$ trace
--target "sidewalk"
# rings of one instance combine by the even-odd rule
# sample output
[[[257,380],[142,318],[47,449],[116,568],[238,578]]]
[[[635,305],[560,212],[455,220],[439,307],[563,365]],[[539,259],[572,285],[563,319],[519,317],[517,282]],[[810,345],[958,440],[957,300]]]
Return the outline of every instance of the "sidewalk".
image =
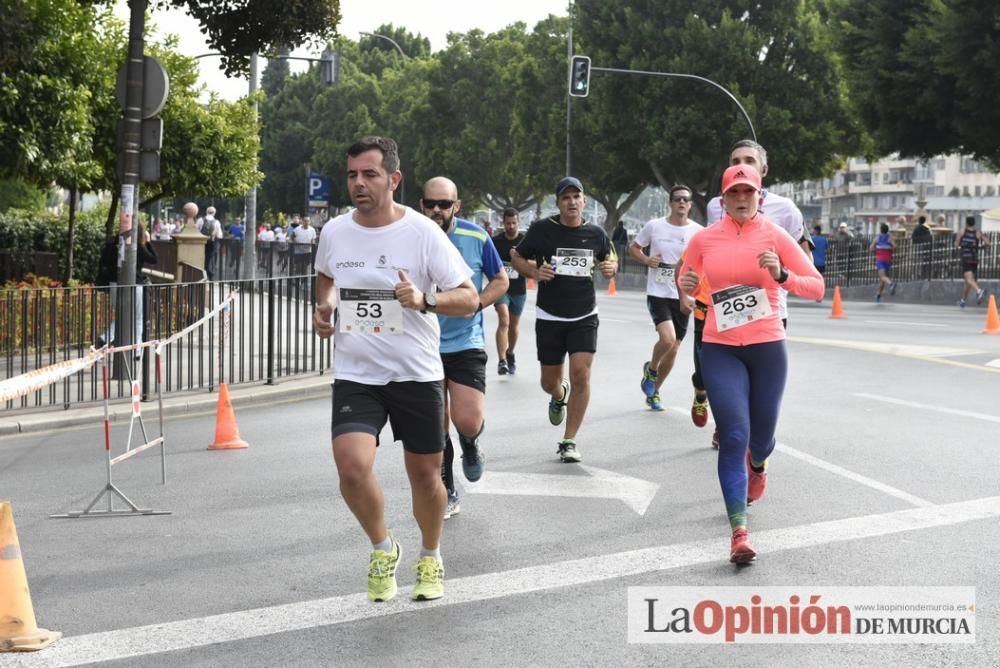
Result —
[[[329,396],[333,375],[329,372],[323,375],[315,374],[291,378],[274,385],[258,384],[235,385],[229,387],[230,400],[235,407],[269,404],[288,400]],[[0,436],[4,436],[52,430],[78,426],[100,426],[104,418],[104,407],[101,402],[76,408],[27,412],[16,415],[0,415]],[[171,417],[213,413],[217,409],[218,393],[214,392],[192,392],[165,396],[163,402],[164,419],[168,421]],[[127,422],[131,417],[131,402],[126,399],[111,403],[109,415],[112,423]],[[157,419],[157,400],[142,402],[142,411],[147,424]]]

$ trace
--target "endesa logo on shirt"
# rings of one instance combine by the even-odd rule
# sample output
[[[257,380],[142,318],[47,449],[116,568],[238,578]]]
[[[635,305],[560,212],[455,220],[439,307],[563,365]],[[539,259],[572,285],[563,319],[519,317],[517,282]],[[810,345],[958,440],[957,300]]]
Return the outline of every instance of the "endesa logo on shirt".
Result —
[[[721,643],[795,643],[901,644],[920,643],[951,644],[975,643],[975,587],[801,587],[629,587],[628,592],[628,639],[630,643],[698,644]]]

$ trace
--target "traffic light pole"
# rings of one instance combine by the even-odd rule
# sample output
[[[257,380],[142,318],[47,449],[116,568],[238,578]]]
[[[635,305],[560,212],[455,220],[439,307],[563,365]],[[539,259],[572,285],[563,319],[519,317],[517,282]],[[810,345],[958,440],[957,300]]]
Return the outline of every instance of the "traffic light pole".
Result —
[[[572,95],[568,93],[567,98],[566,116],[565,165],[565,175],[568,176],[572,175],[571,150],[571,125]],[[567,49],[567,59],[569,70],[569,77],[572,78],[573,58],[573,48],[572,15],[573,5],[571,1],[568,8],[569,16],[568,40]]]
[[[591,71],[598,71],[615,73],[682,78],[692,79],[707,83],[720,90],[736,104],[748,124],[752,139],[756,142],[757,138],[752,122],[749,115],[739,101],[729,90],[717,83],[709,79],[697,75],[651,71],[645,71],[613,68],[597,67],[590,67]]]

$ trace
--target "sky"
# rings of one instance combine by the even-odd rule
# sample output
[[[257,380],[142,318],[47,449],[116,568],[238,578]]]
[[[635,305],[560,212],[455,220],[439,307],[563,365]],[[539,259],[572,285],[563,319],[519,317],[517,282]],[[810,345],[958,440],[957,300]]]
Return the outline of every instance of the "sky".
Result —
[[[567,13],[568,0],[505,0],[501,3],[472,0],[437,0],[421,2],[410,0],[383,0],[375,4],[368,0],[340,0],[341,20],[339,31],[344,38],[358,40],[360,31],[374,31],[379,25],[390,23],[429,38],[434,51],[445,48],[447,32],[464,32],[476,27],[490,33],[517,21],[524,21],[530,28],[550,14],[563,15]],[[160,34],[177,34],[180,38],[180,50],[187,55],[196,56],[210,51],[196,21],[180,10],[158,10],[152,15]],[[203,58],[199,62],[203,82],[225,99],[234,100],[248,93],[247,79],[229,79],[220,71],[218,58]],[[126,0],[118,0],[116,14],[127,21],[128,13]],[[318,57],[323,47],[317,46],[312,51],[296,50],[293,55]],[[292,72],[301,71],[309,65],[304,62],[289,61]],[[261,62],[261,71],[266,63]]]

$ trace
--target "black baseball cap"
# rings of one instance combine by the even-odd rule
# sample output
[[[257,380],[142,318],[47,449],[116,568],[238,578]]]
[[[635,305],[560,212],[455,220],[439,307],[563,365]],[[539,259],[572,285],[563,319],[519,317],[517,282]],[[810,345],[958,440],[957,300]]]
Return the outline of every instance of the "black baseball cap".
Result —
[[[575,188],[582,193],[584,191],[582,183],[576,177],[568,176],[559,181],[556,187],[555,194],[557,198],[561,195],[564,190],[571,187]]]

